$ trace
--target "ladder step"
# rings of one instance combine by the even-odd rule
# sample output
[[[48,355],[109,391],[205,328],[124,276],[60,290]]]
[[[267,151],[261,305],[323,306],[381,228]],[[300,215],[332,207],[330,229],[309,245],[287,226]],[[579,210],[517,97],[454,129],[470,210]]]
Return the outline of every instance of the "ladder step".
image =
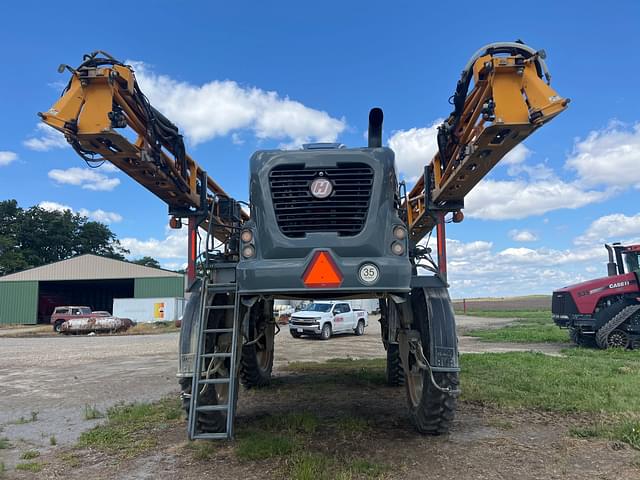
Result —
[[[214,411],[227,411],[229,406],[229,405],[225,404],[223,405],[208,405],[196,407],[196,410],[201,412]]]
[[[220,352],[222,353],[217,353],[203,354],[202,353],[201,358],[230,358],[232,354],[231,353],[223,352],[225,353]]]
[[[205,333],[229,333],[233,332],[233,328],[214,328],[212,329],[206,329],[202,331]]]
[[[205,309],[210,310],[226,310],[235,308],[235,305],[212,305],[210,306],[206,306]]]
[[[213,439],[228,439],[229,437],[228,433],[224,433],[220,432],[222,433],[203,433],[197,434],[192,437],[194,439],[200,439],[204,440]]]
[[[229,383],[230,379],[228,378],[217,378],[213,379],[207,379],[199,380],[199,384],[224,384]]]

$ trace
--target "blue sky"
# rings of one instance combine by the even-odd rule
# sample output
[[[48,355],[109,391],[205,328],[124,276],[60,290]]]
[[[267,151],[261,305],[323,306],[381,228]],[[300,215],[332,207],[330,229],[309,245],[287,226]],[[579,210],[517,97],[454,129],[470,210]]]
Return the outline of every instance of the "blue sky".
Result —
[[[573,100],[568,110],[532,136],[469,197],[466,221],[449,228],[452,294],[459,297],[539,293],[605,272],[602,241],[640,239],[639,189],[640,181],[640,97],[638,93],[640,4],[632,1],[610,2],[537,2],[528,10],[477,3],[433,4],[429,2],[323,2],[314,5],[302,2],[132,2],[123,9],[90,7],[86,2],[19,2],[2,4],[0,42],[3,66],[0,78],[0,198],[16,198],[23,207],[45,202],[50,209],[62,205],[106,221],[137,257],[146,254],[160,258],[166,267],[182,265],[185,245],[183,233],[166,231],[166,206],[121,173],[101,170],[87,174],[81,159],[38,125],[36,112],[49,109],[68,77],[55,72],[59,63],[79,64],[83,54],[100,48],[121,59],[135,62],[140,84],[153,103],[185,131],[189,151],[225,189],[242,200],[247,198],[248,158],[255,149],[295,145],[307,140],[336,139],[350,146],[362,146],[369,108],[380,105],[385,111],[384,140],[396,149],[399,169],[408,177],[415,175],[433,150],[433,123],[449,114],[448,100],[466,60],[484,43],[521,39],[533,47],[546,50],[554,89]]]

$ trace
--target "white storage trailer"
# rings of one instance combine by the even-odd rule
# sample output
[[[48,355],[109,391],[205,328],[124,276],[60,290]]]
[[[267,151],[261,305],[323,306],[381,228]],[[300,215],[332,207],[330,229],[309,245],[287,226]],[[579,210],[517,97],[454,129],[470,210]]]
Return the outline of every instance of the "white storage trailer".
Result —
[[[117,298],[113,300],[113,314],[115,317],[128,318],[138,323],[169,322],[173,322],[179,319],[183,313],[186,299],[177,297],[161,297],[159,298]]]

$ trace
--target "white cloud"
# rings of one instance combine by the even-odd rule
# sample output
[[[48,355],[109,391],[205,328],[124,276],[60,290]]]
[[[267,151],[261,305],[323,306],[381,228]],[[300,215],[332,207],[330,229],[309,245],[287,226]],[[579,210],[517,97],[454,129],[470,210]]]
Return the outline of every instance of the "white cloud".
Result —
[[[150,238],[146,240],[142,240],[132,237],[128,237],[121,239],[122,246],[130,250],[132,259],[144,256],[150,256],[157,259],[175,259],[182,260],[186,259],[187,253],[187,228],[176,230],[167,227],[166,232],[166,236],[162,239]]]
[[[482,180],[468,195],[465,200],[465,213],[468,217],[494,220],[519,219],[534,215],[541,215],[550,211],[565,208],[574,209],[606,199],[611,193],[592,190],[584,190],[576,183],[568,183],[556,178],[530,182],[523,180]]]
[[[41,208],[48,211],[60,211],[62,212],[66,210],[69,210],[73,212],[73,210],[70,206],[51,201],[42,201],[37,205]]]
[[[185,262],[160,262],[163,269],[175,271],[184,270],[188,269],[187,268],[187,263]]]
[[[107,224],[120,222],[124,218],[119,214],[114,212],[110,212],[99,209],[91,211],[83,208],[77,211],[79,214],[87,217],[98,222]]]
[[[520,143],[515,147],[500,160],[501,164],[511,165],[515,165],[523,163],[526,159],[530,157],[533,152],[522,143]]]
[[[202,85],[195,85],[152,72],[143,62],[129,62],[135,67],[137,78],[142,90],[148,97],[153,105],[181,127],[194,145],[239,130],[246,129],[251,130],[258,139],[273,139],[289,141],[298,145],[311,141],[335,141],[338,135],[346,129],[346,120],[333,118],[326,112],[313,109],[272,91],[265,91],[255,87],[244,87],[231,80],[214,80]]]
[[[538,239],[537,235],[527,230],[520,230],[514,229],[509,232],[509,237],[513,240],[519,242],[530,242],[537,241]]]
[[[107,161],[105,161],[100,167],[96,167],[100,170],[104,172],[115,173],[120,172],[121,170],[113,164]]]
[[[57,169],[50,170],[48,175],[51,179],[60,184],[67,184],[81,186],[81,188],[96,191],[112,191],[121,181],[117,178],[112,178],[99,172],[95,169],[74,167],[65,170]]]
[[[537,293],[550,294],[553,290],[563,286],[576,283],[598,276],[598,271],[602,276],[606,275],[606,254],[601,246],[597,245],[572,249],[561,249],[511,247],[497,250],[491,242],[478,240],[466,243],[455,239],[447,239],[448,259],[448,279],[451,285],[451,294],[452,298],[498,296],[511,296]],[[433,251],[438,251],[434,240]]]
[[[437,127],[442,123],[443,119],[436,119],[432,124],[424,128],[412,128],[408,130],[400,130],[393,132],[388,141],[388,145],[395,153],[396,164],[399,172],[407,181],[414,182],[423,172],[424,166],[430,163],[437,151]]]
[[[577,140],[572,153],[566,161],[566,167],[575,170],[582,181],[588,185],[604,185],[624,187],[633,186],[640,187],[640,135],[640,122],[630,127],[615,121],[610,123],[608,127],[599,131],[593,131],[583,140]]]
[[[54,149],[67,148],[69,145],[64,136],[64,135],[48,125],[43,123],[37,124],[38,135],[28,139],[23,142],[26,147],[32,150],[39,151],[48,151]]]
[[[9,165],[9,164],[18,159],[18,155],[14,152],[10,151],[0,151],[0,167]]]
[[[596,244],[602,244],[609,241],[620,241],[622,242],[629,241],[633,238],[640,237],[640,213],[633,216],[628,216],[619,213],[603,216],[592,222],[583,235],[576,238],[574,242],[578,245]]]
[[[99,222],[107,224],[120,222],[123,218],[121,215],[115,212],[110,212],[99,209],[92,211],[85,208],[82,208],[76,211],[70,206],[51,201],[43,201],[38,204],[39,207],[49,211],[63,211],[68,210],[74,213],[77,213],[90,219]]]
[[[529,165],[525,163],[519,163],[521,164],[510,165],[507,171],[509,176],[515,177],[524,174],[531,180],[545,180],[552,179],[555,175],[553,170],[543,163],[539,163],[534,165]]]

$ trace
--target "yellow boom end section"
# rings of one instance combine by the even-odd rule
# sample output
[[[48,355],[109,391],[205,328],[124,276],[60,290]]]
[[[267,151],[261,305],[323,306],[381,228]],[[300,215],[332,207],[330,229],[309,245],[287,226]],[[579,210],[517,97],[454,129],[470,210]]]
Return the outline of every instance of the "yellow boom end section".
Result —
[[[76,69],[63,65],[73,74],[60,99],[47,111],[39,114],[43,122],[63,133],[78,154],[89,163],[108,161],[168,204],[170,208],[187,214],[199,212],[209,218],[210,208],[214,209],[212,217],[216,223],[221,223],[216,211],[215,197],[228,197],[227,193],[185,152],[183,140],[177,128],[150,104],[139,88],[132,68],[119,62],[104,52],[96,52],[86,56],[83,63]],[[217,232],[218,239],[224,242],[230,232],[223,229]],[[248,219],[247,215],[242,211],[243,219]],[[201,226],[207,227],[207,220]]]
[[[455,110],[439,129],[438,138],[438,151],[426,170],[428,189],[422,176],[407,196],[405,203],[411,240],[417,242],[432,230],[437,222],[433,210],[450,211],[459,211],[465,197],[505,155],[537,129],[548,122],[567,108],[569,100],[559,96],[548,83],[550,78],[544,62],[544,52],[538,52],[520,43],[500,43],[484,47],[471,60],[464,71],[453,99]],[[472,78],[473,90],[466,92]]]

